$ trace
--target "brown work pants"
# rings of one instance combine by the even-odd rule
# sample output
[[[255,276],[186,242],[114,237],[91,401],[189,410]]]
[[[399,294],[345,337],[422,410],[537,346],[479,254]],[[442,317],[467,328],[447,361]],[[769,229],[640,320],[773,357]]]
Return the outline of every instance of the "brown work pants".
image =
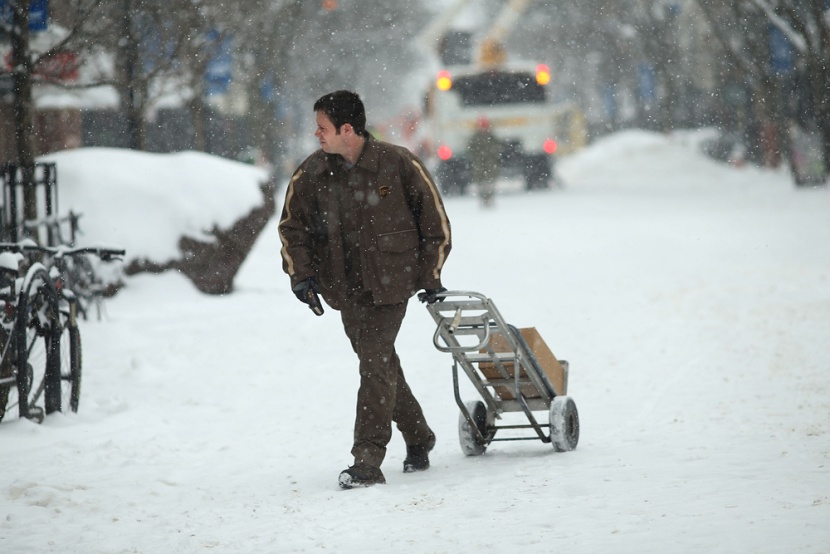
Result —
[[[423,444],[428,440],[430,432],[420,405],[412,393],[405,379],[394,344],[406,311],[406,303],[378,306],[362,304],[353,305],[340,311],[345,331],[359,359],[360,385],[358,390],[356,415],[352,453],[356,463],[364,463],[380,468],[392,433],[391,423],[395,422],[407,445]]]

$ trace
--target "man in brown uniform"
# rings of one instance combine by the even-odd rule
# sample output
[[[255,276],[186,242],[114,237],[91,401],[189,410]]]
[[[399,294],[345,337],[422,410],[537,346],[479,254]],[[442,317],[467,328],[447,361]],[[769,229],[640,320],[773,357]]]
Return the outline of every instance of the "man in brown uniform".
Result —
[[[428,455],[436,439],[405,379],[394,345],[410,297],[423,288],[419,300],[432,303],[442,298],[441,270],[451,247],[450,224],[436,185],[420,160],[405,148],[374,140],[365,129],[365,109],[357,93],[339,90],[321,97],[314,105],[320,149],[306,159],[294,173],[287,191],[279,227],[284,270],[290,275],[293,293],[321,314],[318,292],[330,307],[340,311],[345,331],[358,357],[360,374],[353,447],[354,465],[340,473],[339,484],[343,489],[386,482],[380,469],[395,421],[407,446],[404,472],[429,469]]]

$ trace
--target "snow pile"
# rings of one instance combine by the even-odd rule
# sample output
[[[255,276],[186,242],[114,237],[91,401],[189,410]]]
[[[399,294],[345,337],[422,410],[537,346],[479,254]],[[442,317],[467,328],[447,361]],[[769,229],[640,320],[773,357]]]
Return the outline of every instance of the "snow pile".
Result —
[[[182,235],[206,240],[205,232],[216,226],[224,230],[256,206],[263,203],[259,186],[269,178],[264,169],[198,152],[159,154],[108,148],[83,148],[50,154],[38,160],[57,163],[60,213],[81,212],[79,246],[110,245],[126,248],[128,259],[145,258],[161,263],[178,256],[178,240]]]

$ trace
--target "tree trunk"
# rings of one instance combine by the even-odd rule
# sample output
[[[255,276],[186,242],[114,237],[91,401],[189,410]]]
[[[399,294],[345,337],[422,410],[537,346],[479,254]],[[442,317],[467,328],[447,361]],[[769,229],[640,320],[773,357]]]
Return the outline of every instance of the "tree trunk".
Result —
[[[125,122],[126,144],[129,149],[140,150],[140,144],[139,131],[140,123],[137,119],[136,115],[136,111],[134,107],[134,95],[130,84],[126,84],[122,93],[122,111],[125,117]]]
[[[15,118],[16,160],[19,165],[30,165],[34,163],[35,159],[33,114],[34,110],[32,94],[32,81],[31,76],[24,68],[13,73],[13,79],[15,96],[14,109]],[[16,59],[14,63],[18,67],[22,67],[20,61]],[[27,57],[25,52],[22,52],[20,58]]]
[[[11,34],[13,75],[16,161],[22,168],[24,208],[23,212],[24,220],[37,220],[37,196],[34,181],[35,148],[34,135],[34,102],[32,92],[32,77],[33,69],[29,49],[29,18],[30,0],[22,0],[14,18],[15,28]]]
[[[127,122],[127,130],[128,148],[135,150],[144,150],[146,145],[146,131],[144,117],[143,103],[135,98],[136,95],[134,89],[135,83],[132,84],[128,93],[128,102],[125,111]]]
[[[201,97],[197,95],[188,103],[189,112],[192,120],[194,132],[194,150],[202,152],[207,152],[207,138],[205,116],[205,104]]]
[[[135,35],[133,27],[133,0],[123,0],[121,19],[122,36],[119,48],[121,72],[121,107],[126,119],[126,136],[128,149],[143,150],[145,145],[144,110],[144,101],[145,95],[139,80],[139,67],[140,61],[138,39]]]
[[[817,116],[817,121],[820,133],[822,146],[822,151],[824,166],[824,175],[825,181],[830,175],[830,110],[820,110]]]
[[[824,164],[824,174],[826,179],[830,172],[830,90],[827,89],[830,84],[830,74],[820,58],[815,56],[809,65],[813,84],[813,101],[816,108],[816,122],[820,131],[822,142],[822,152]]]

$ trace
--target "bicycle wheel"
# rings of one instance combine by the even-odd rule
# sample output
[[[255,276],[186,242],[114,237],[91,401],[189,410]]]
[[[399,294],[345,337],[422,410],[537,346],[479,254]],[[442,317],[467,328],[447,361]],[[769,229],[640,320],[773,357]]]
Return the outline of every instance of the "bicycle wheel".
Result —
[[[0,421],[2,421],[6,413],[11,413],[14,408],[18,406],[18,397],[17,376],[16,367],[12,361],[13,353],[16,347],[9,340],[10,334],[5,327],[0,327],[0,346],[4,355],[0,363]]]
[[[18,303],[15,330],[17,336],[18,366],[26,368],[26,378],[21,380],[21,372],[18,373],[18,386],[20,397],[24,397],[20,385],[21,381],[28,380],[29,388],[26,395],[28,401],[20,405],[20,416],[32,419],[42,419],[43,410],[36,404],[43,395],[46,414],[60,410],[61,399],[59,342],[61,329],[59,315],[59,299],[57,289],[42,264],[35,263],[27,273]]]
[[[60,363],[61,397],[60,409],[65,412],[69,410],[77,413],[79,404],[82,369],[81,342],[80,333],[76,320],[76,302],[72,299],[69,303],[69,313],[61,313],[63,320],[63,330],[60,340]]]
[[[62,277],[64,286],[73,292],[77,299],[77,313],[85,320],[89,319],[88,308],[95,304],[99,321],[101,317],[101,284],[89,255],[79,255],[75,256],[68,256],[63,260]]]

